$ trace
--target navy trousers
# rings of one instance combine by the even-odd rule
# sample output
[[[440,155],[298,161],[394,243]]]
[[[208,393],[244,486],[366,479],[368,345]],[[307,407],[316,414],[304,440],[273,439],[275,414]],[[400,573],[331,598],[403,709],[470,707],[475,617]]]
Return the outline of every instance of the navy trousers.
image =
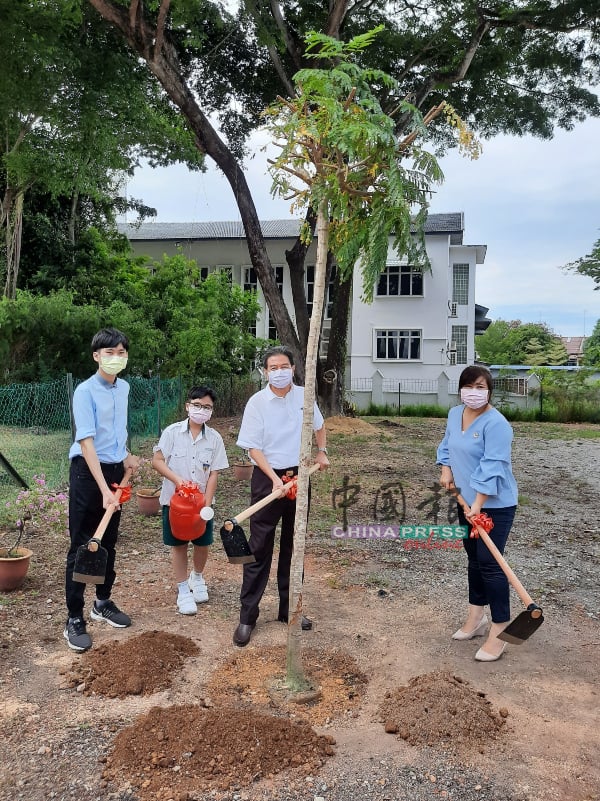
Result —
[[[287,619],[289,612],[289,599],[290,567],[292,559],[296,501],[283,497],[272,502],[256,513],[250,519],[250,548],[256,559],[255,563],[243,565],[243,579],[240,597],[241,606],[240,623],[254,625],[259,615],[259,605],[267,585],[273,556],[276,528],[281,521],[281,529],[277,577],[279,597],[279,617]],[[251,484],[251,504],[257,502],[272,492],[272,480],[258,468],[254,468]],[[275,470],[281,477],[287,470]],[[297,474],[298,468],[292,466],[293,473]]]
[[[73,581],[73,571],[78,548],[92,537],[105,512],[102,503],[102,494],[83,457],[78,456],[71,459],[70,472],[69,503],[69,530],[71,542],[67,556],[65,585],[66,601],[69,617],[83,617],[85,583]],[[107,568],[105,582],[101,585],[96,585],[96,597],[100,600],[109,600],[116,575],[114,570],[115,558],[115,551],[121,514],[120,510],[113,513],[102,539],[102,546],[108,551]],[[112,464],[101,464],[102,471],[109,486],[120,483],[124,475],[123,462]]]
[[[478,606],[489,604],[493,623],[504,623],[510,621],[509,584],[507,578],[481,538],[470,538],[462,541],[468,557],[468,575],[469,603]],[[500,508],[486,508],[482,510],[493,520],[494,526],[488,535],[502,554],[516,513],[516,506]],[[459,505],[458,514],[460,524],[470,526]]]

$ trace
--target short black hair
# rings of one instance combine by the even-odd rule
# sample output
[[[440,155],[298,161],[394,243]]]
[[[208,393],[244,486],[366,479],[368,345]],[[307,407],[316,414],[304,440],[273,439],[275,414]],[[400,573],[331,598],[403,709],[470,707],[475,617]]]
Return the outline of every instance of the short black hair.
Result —
[[[216,401],[216,395],[214,391],[211,387],[204,385],[200,385],[191,388],[188,392],[186,402],[193,400],[202,398],[207,396],[211,398],[214,404]]]
[[[121,344],[124,347],[126,351],[129,351],[129,342],[127,336],[116,328],[104,328],[95,334],[92,340],[91,345],[92,353],[96,352],[104,348],[114,348]]]
[[[474,383],[477,379],[482,378],[486,381],[490,394],[492,393],[494,386],[494,380],[492,374],[486,367],[475,365],[464,368],[459,379],[459,390],[465,386]]]
[[[273,346],[267,349],[264,353],[262,359],[262,366],[266,369],[269,358],[274,356],[281,355],[286,357],[290,360],[290,365],[294,366],[294,357],[291,349],[286,346],[280,345],[278,346]]]

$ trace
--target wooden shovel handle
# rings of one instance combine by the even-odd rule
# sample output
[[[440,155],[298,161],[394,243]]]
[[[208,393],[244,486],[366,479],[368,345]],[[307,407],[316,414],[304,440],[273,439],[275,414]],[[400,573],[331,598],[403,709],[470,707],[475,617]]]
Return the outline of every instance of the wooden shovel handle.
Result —
[[[513,587],[526,608],[534,604],[533,600],[517,577],[483,527],[477,524],[471,524],[474,525],[479,535],[505,574],[509,582]],[[451,488],[450,491],[454,495],[464,511],[470,510],[470,507],[460,493]]]
[[[275,490],[271,493],[252,505],[230,519],[225,521],[224,526],[227,530],[232,530],[235,525],[239,524],[250,517],[256,512],[287,493],[291,488],[297,484],[297,478],[284,485],[283,489]],[[309,475],[320,469],[320,465],[316,463],[309,468]]]
[[[93,536],[88,543],[88,550],[92,552],[97,552],[104,534],[111,518],[119,505],[118,502],[122,493],[122,489],[128,484],[132,474],[132,469],[128,468],[125,473],[119,489],[114,492],[117,500],[108,507],[105,512]]]

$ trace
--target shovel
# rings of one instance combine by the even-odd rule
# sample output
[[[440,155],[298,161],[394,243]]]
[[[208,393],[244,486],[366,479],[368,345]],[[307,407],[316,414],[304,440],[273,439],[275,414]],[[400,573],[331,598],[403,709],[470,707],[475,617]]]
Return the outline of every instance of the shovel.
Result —
[[[117,510],[123,489],[129,480],[132,470],[128,468],[123,480],[122,488],[116,490],[115,495],[117,500],[107,508],[92,538],[85,544],[78,548],[74,566],[73,581],[89,584],[103,584],[105,580],[108,555],[107,550],[101,546],[101,540],[113,514]]]
[[[255,513],[272,502],[282,497],[293,487],[297,486],[297,478],[284,485],[283,489],[277,489],[241,512],[232,518],[225,520],[220,532],[221,539],[229,562],[233,564],[246,564],[255,562],[256,560],[250,548],[244,531],[240,523],[249,518]],[[309,475],[320,469],[319,464],[313,464],[309,470]]]
[[[509,582],[516,592],[525,607],[527,607],[496,637],[511,644],[519,645],[526,641],[544,622],[543,611],[532,599],[482,526],[475,524],[477,532],[505,574]],[[451,490],[464,510],[468,510],[469,506],[464,499],[458,492]]]

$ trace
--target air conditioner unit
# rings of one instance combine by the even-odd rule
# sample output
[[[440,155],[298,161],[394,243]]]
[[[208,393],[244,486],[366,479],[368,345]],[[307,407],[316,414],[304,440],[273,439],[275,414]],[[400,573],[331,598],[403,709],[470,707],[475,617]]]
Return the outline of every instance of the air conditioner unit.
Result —
[[[451,301],[448,302],[449,316],[451,318],[456,318],[457,316],[457,306],[458,306],[457,302]]]

